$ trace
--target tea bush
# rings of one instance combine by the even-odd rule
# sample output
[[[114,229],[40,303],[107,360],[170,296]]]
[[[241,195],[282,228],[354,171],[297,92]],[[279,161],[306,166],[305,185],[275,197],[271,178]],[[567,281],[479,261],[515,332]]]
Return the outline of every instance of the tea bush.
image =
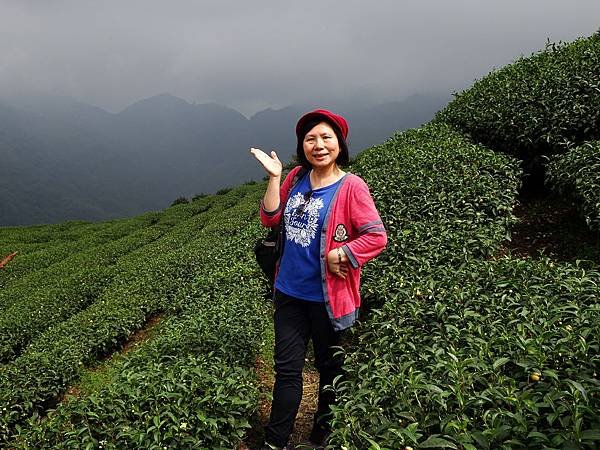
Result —
[[[119,272],[121,258],[138,250],[146,254],[150,249],[149,244],[158,240],[173,227],[173,212],[168,212],[156,224],[140,229],[129,235],[80,252],[46,268],[34,272],[0,294],[0,305],[5,306],[0,312],[0,362],[6,362],[17,356],[28,343],[46,329],[67,319],[92,303],[100,296],[103,290]],[[184,217],[203,212],[209,207],[197,204],[177,220],[183,221]]]
[[[152,212],[128,219],[92,224],[80,228],[81,232],[75,233],[73,227],[66,231],[56,231],[54,241],[38,244],[35,250],[22,242],[26,238],[22,230],[20,238],[16,233],[12,233],[12,241],[2,241],[6,234],[0,227],[0,240],[7,252],[18,251],[18,256],[0,272],[0,288],[7,288],[10,283],[15,282],[28,283],[21,280],[32,272],[48,267],[81,252],[124,237],[138,230],[156,223],[158,213]],[[1,250],[0,254],[4,254]]]
[[[115,240],[104,246],[79,253],[47,268],[33,273],[13,289],[3,291],[0,302],[4,306],[0,314],[0,362],[6,362],[20,354],[23,348],[34,338],[49,327],[65,320],[95,301],[116,274],[119,258],[159,238],[166,230],[158,228],[146,228],[124,238]]]
[[[74,240],[79,240],[89,232],[93,233],[96,229],[105,227],[105,224],[96,225],[84,222],[72,222],[50,225],[40,225],[28,227],[0,227],[0,258],[17,250],[18,256],[9,265],[0,270],[0,287],[4,285],[4,281],[23,255],[30,254],[58,245],[65,244]]]
[[[34,225],[26,227],[0,227],[0,238],[3,243],[37,244],[77,239],[98,227],[102,228],[109,222],[97,224],[93,224],[85,221],[67,221],[59,224],[43,225]]]
[[[539,156],[563,151],[569,146],[600,138],[600,31],[590,37],[579,39],[571,43],[548,45],[546,49],[528,58],[522,58],[513,63],[491,73],[460,94],[444,109],[436,115],[436,120],[448,123],[467,133],[475,140],[494,149],[508,153],[527,161]]]
[[[600,231],[600,141],[587,143],[564,154],[556,156],[548,166],[546,177],[547,184],[555,191],[561,195],[571,198],[578,206],[588,226],[593,230]]]
[[[435,124],[397,134],[383,144],[364,151],[356,160],[352,168],[368,183],[389,235],[394,237],[384,255],[373,262],[377,267],[376,273],[384,276],[401,273],[403,268],[421,267],[426,271],[428,265],[458,264],[473,256],[484,257],[492,255],[500,242],[508,238],[508,227],[515,221],[512,210],[520,183],[521,170],[518,161],[506,155],[495,153],[482,146],[475,145],[466,137],[445,124]]]
[[[254,375],[249,369],[262,343],[266,322],[262,305],[257,301],[259,285],[255,282],[241,281],[255,279],[254,268],[243,260],[244,245],[236,245],[237,249],[225,248],[208,250],[207,260],[213,261],[196,280],[178,293],[174,307],[180,313],[169,318],[158,336],[126,360],[115,378],[98,392],[78,399],[69,399],[43,421],[33,418],[17,437],[16,446],[24,448],[81,448],[88,444],[110,448],[234,448],[243,437],[249,425],[248,418],[253,414],[258,400]],[[238,255],[242,257],[232,264],[231,257]],[[252,214],[257,209],[253,203]],[[242,231],[247,236],[253,232]]]
[[[143,325],[147,317],[167,308],[171,298],[181,285],[185,285],[196,272],[202,268],[199,264],[204,249],[213,243],[209,241],[196,248],[193,240],[206,224],[220,217],[220,213],[235,205],[248,191],[240,188],[220,197],[211,204],[211,214],[195,214],[207,209],[201,205],[204,200],[188,205],[179,205],[166,211],[161,220],[172,225],[172,231],[154,243],[121,259],[118,266],[119,273],[92,305],[63,322],[55,324],[30,344],[22,355],[0,370],[0,443],[10,438],[24,420],[33,415],[39,415],[76,379],[81,368],[118,347],[128,335]]]
[[[267,323],[259,293],[261,287],[253,261],[248,259],[252,244],[261,232],[255,214],[262,190],[246,191],[239,189],[230,194],[248,194],[234,206],[218,213],[214,211],[201,233],[191,244],[180,249],[177,257],[191,265],[187,283],[181,283],[165,308],[171,313],[158,336],[124,362],[116,377],[104,389],[80,399],[71,399],[62,404],[41,422],[35,413],[25,425],[19,425],[19,431],[10,445],[20,448],[81,448],[87,446],[109,448],[162,448],[166,446],[178,448],[233,448],[241,439],[248,427],[248,419],[256,408],[257,396],[253,373],[249,370],[263,342]]]
[[[362,153],[353,167],[370,185],[388,232],[388,249],[365,269],[363,296],[371,312],[355,331],[357,343],[345,361],[346,379],[335,384],[340,401],[335,413],[334,428],[329,448],[376,449],[398,449],[407,445],[419,448],[593,448],[598,437],[598,387],[599,273],[545,261],[496,259],[500,243],[508,237],[518,188],[519,162],[471,143],[453,129],[437,124],[399,134],[382,145]],[[531,381],[539,371],[540,381]]]
[[[600,438],[600,377],[600,306],[598,292],[600,273],[568,265],[556,266],[550,261],[503,259],[496,261],[476,261],[453,268],[440,267],[423,277],[407,275],[402,286],[395,285],[386,290],[386,302],[360,331],[357,348],[347,357],[346,380],[338,385],[340,404],[336,411],[335,430],[331,440],[333,448],[370,448],[371,443],[377,443],[381,448],[396,449],[408,445],[424,448],[490,449],[495,448],[595,448]]]

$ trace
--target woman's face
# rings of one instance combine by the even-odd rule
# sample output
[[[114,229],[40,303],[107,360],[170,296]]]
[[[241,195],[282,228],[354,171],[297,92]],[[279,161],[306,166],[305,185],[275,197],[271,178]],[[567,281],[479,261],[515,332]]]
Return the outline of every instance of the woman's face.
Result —
[[[311,129],[305,136],[303,140],[303,149],[306,158],[313,168],[325,168],[334,164],[340,152],[340,146],[336,135],[332,127],[327,122],[321,122]]]

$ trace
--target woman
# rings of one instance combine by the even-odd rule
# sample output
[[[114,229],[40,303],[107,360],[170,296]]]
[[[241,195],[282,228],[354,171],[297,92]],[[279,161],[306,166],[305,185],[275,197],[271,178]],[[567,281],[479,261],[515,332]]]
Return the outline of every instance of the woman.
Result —
[[[276,374],[270,420],[265,430],[265,449],[285,447],[292,430],[302,395],[302,373],[308,341],[312,339],[316,366],[320,376],[318,406],[309,440],[316,447],[324,443],[329,430],[330,406],[334,401],[332,390],[323,390],[341,373],[342,359],[332,347],[339,346],[341,332],[354,324],[360,307],[359,287],[361,266],[381,252],[387,243],[385,230],[365,182],[357,176],[343,171],[340,167],[350,162],[347,145],[348,125],[343,117],[326,110],[319,109],[303,115],[296,125],[298,166],[291,170],[280,187],[282,164],[274,151],[269,155],[252,147],[251,152],[269,174],[268,186],[260,208],[261,223],[265,226],[283,225],[283,252],[279,262],[274,291],[275,361]]]

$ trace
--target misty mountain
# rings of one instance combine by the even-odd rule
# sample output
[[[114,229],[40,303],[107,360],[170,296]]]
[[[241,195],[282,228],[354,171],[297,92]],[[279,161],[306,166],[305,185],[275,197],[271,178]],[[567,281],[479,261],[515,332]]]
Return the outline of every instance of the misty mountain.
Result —
[[[94,106],[64,98],[45,96],[22,96],[0,100],[0,226],[59,222],[67,220],[102,220],[138,214],[150,210],[163,209],[178,197],[213,192],[224,187],[263,177],[263,171],[247,152],[251,146],[269,150],[276,149],[281,161],[289,161],[295,152],[295,123],[300,115],[321,105],[293,105],[279,110],[267,109],[247,118],[236,110],[217,104],[192,104],[168,94],[161,94],[135,103],[115,115]],[[327,107],[344,115],[350,123],[350,150],[352,154],[384,140],[396,131],[420,125],[430,119],[450,98],[414,96],[402,101],[366,107],[349,104],[328,104]]]

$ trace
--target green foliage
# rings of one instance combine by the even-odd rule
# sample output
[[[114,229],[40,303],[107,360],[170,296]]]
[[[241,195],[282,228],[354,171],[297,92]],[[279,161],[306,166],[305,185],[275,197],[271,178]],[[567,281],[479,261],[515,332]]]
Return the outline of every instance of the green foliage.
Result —
[[[208,202],[184,209],[176,207],[166,212],[154,223],[153,214],[145,215],[144,220],[136,223],[148,226],[134,227],[132,234],[117,238],[125,231],[132,228],[108,224],[94,235],[78,241],[81,247],[78,253],[64,254],[64,245],[48,246],[57,250],[50,255],[53,260],[62,254],[64,258],[52,264],[46,263],[39,264],[40,268],[14,281],[7,290],[0,291],[0,362],[7,362],[18,356],[29,343],[47,329],[72,317],[92,304],[103,295],[103,290],[113,282],[120,286],[125,278],[136,278],[140,260],[158,261],[151,255],[173,237],[169,232],[179,231],[181,243],[190,238],[185,226],[192,226],[184,220],[202,213],[208,209]],[[181,222],[178,229],[172,230],[176,222]],[[90,245],[104,241],[103,245]]]
[[[215,194],[216,195],[223,195],[229,192],[232,188],[228,187],[227,188],[223,188],[218,190]]]
[[[497,261],[476,261],[457,267],[438,267],[422,277],[405,272],[403,285],[384,286],[386,302],[361,329],[357,347],[347,358],[347,381],[338,384],[339,406],[336,410],[335,431],[332,440],[333,447],[368,448],[371,439],[386,448],[421,447],[442,447],[441,441],[432,446],[431,437],[444,440],[450,448],[595,448],[600,427],[600,382],[597,371],[600,366],[600,307],[598,292],[600,273],[585,271],[575,266],[556,266],[550,261],[503,259]],[[534,373],[541,374],[536,382]]]
[[[106,448],[234,448],[244,435],[258,400],[254,376],[248,369],[262,342],[265,325],[261,304],[257,301],[249,302],[248,297],[257,298],[258,283],[250,282],[243,284],[235,281],[254,276],[247,263],[240,260],[235,264],[224,265],[232,254],[242,254],[247,248],[242,244],[236,248],[229,247],[212,250],[208,259],[217,263],[205,268],[204,273],[177,294],[174,308],[180,312],[170,317],[161,329],[160,335],[122,363],[111,383],[98,391],[80,399],[71,399],[40,421],[34,417],[16,440],[18,446],[26,448],[80,448],[88,443]],[[255,233],[257,226],[250,233]]]
[[[353,329],[356,346],[346,355],[345,378],[334,382],[338,398],[329,448],[368,449],[427,448],[481,449],[504,448],[597,448],[600,437],[600,287],[600,273],[581,264],[558,264],[551,261],[498,257],[501,242],[509,238],[522,169],[512,154],[528,161],[599,136],[600,35],[556,46],[490,74],[460,95],[427,126],[399,134],[357,156],[351,168],[368,183],[388,232],[388,249],[364,269],[362,291],[366,318]],[[0,368],[0,446],[11,448],[237,448],[257,407],[257,385],[251,367],[270,335],[267,310],[261,302],[261,282],[250,248],[261,233],[256,209],[266,185],[249,183],[138,218],[101,224],[68,223],[57,226],[0,229],[1,252],[22,251],[23,258],[0,276],[0,305],[19,318],[12,325],[8,314],[0,315],[1,343],[13,353]],[[551,161],[548,180],[555,190],[578,200],[591,225],[598,226],[598,144],[594,141]],[[57,400],[80,376],[82,369],[114,351],[151,316],[166,312],[159,334],[136,351],[117,359],[91,391],[57,404]]]
[[[562,152],[569,146],[600,138],[600,31],[588,38],[580,39],[568,44],[548,45],[546,50],[528,58],[524,58],[491,73],[460,94],[443,110],[437,114],[436,120],[448,123],[467,133],[477,141],[494,149],[504,151],[528,162],[540,155]]]
[[[356,344],[345,360],[346,379],[335,383],[340,406],[336,407],[330,448],[454,448],[593,448],[600,430],[598,360],[600,321],[599,288],[600,274],[553,262],[494,258],[513,221],[512,208],[516,200],[519,170],[517,161],[475,145],[440,123],[397,135],[384,144],[362,153],[353,167],[369,184],[388,231],[388,250],[365,268],[362,293],[372,312],[356,330]],[[535,372],[542,374],[538,383],[529,378]]]
[[[440,265],[461,262],[472,256],[486,257],[494,253],[499,243],[508,237],[508,228],[514,221],[512,210],[519,185],[520,167],[515,159],[474,144],[450,127],[442,124],[436,124],[398,134],[383,144],[363,152],[357,159],[352,169],[366,180],[391,238],[384,256],[378,258],[372,263],[378,266],[375,272],[390,272],[383,267],[391,265],[396,270],[422,264],[425,271],[430,264]]]
[[[245,255],[260,230],[256,218],[256,209],[261,195],[255,187],[239,187],[222,196],[207,198],[207,201],[173,207],[163,213],[161,223],[171,224],[172,229],[156,242],[119,260],[117,275],[91,306],[66,320],[51,327],[28,347],[25,353],[0,370],[0,438],[3,443],[28,434],[23,427],[26,420],[34,424],[56,397],[78,378],[80,370],[121,345],[125,338],[144,324],[146,318],[164,310],[183,311],[191,295],[176,296],[178,292],[196,277],[205,274],[201,282],[210,287],[212,279],[221,279],[224,267],[237,268],[230,260],[232,246],[237,246]],[[213,345],[232,350],[239,364],[221,364],[234,372],[249,366],[249,357],[241,357],[240,347],[249,355],[257,351],[262,329],[258,325],[251,330],[236,329],[234,316],[224,316],[225,323],[213,320]],[[242,309],[249,310],[248,301],[258,301],[259,296],[257,283],[249,283],[243,296],[234,296]],[[239,439],[240,429],[244,429],[243,422],[233,424],[230,439]],[[194,304],[195,312],[210,298],[206,297]],[[227,345],[227,340],[236,338],[239,345]],[[215,300],[223,312],[226,302]],[[261,317],[255,313],[250,315],[255,321]],[[247,229],[251,236],[245,236],[240,232]],[[218,263],[216,249],[220,250],[219,257],[222,262]],[[230,327],[230,338],[223,332]],[[257,225],[249,228],[253,217]],[[254,264],[246,264],[255,271]],[[203,335],[196,328],[193,333]],[[244,401],[245,409],[251,403]],[[228,284],[237,285],[226,278]],[[217,332],[214,327],[221,323]],[[191,402],[193,397],[185,396]],[[207,295],[214,297],[212,291]],[[238,311],[236,317],[243,314]]]
[[[14,251],[19,251],[18,256],[0,272],[0,287],[7,288],[10,283],[23,283],[30,286],[33,281],[23,281],[28,274],[50,266],[76,254],[121,238],[160,221],[160,213],[150,212],[136,217],[93,224],[78,222],[70,222],[54,225],[47,225],[23,228],[0,228],[0,235],[1,247],[6,249],[5,254]]]
[[[546,183],[559,194],[573,199],[579,207],[586,222],[591,229],[600,231],[600,141],[587,143],[570,151],[566,154],[556,156],[547,166]]]
[[[0,305],[5,306],[0,312],[0,362],[6,362],[18,355],[27,344],[41,332],[56,323],[60,323],[85,308],[97,299],[118,273],[119,259],[141,248],[146,251],[144,247],[160,238],[171,227],[158,225],[141,229],[129,235],[75,254],[45,268],[34,272],[12,284],[12,289],[4,291],[0,295]]]
[[[180,204],[185,204],[191,202],[187,198],[182,196],[183,197],[178,197],[177,199],[172,202],[171,206],[174,206]]]
[[[0,227],[0,235],[3,243],[16,243],[14,242],[29,244],[52,242],[58,240],[63,240],[68,236],[72,238],[78,238],[91,229],[101,228],[107,224],[116,222],[115,221],[107,222],[100,224],[93,224],[82,221],[67,221],[59,224],[47,225],[38,225],[27,227]]]

